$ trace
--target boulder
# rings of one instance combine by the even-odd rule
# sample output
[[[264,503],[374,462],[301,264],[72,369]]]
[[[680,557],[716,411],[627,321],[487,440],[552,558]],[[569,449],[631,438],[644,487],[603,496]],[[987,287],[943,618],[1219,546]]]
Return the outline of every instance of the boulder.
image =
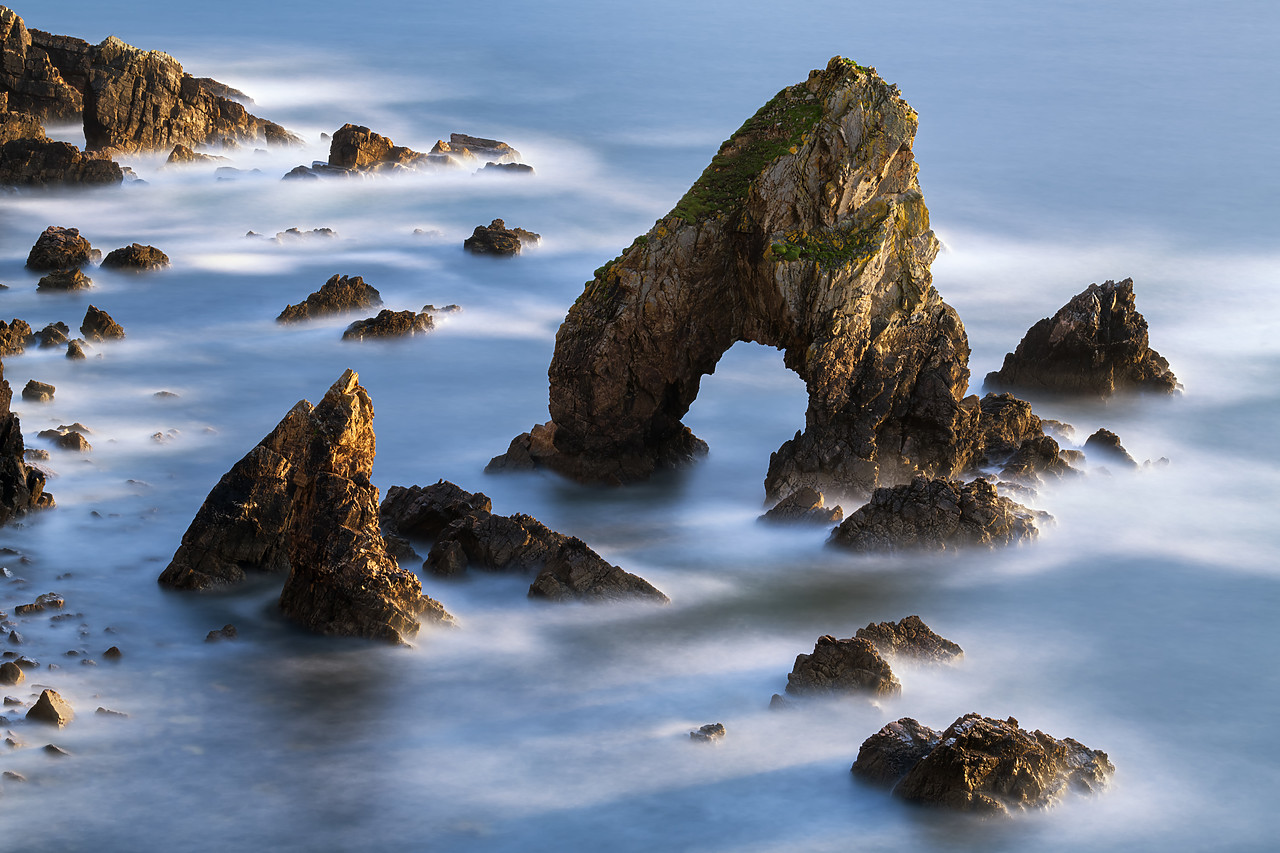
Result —
[[[898,696],[901,692],[901,685],[889,665],[881,656],[872,642],[861,638],[837,639],[829,634],[818,638],[813,654],[799,654],[787,681],[786,692],[793,696],[838,693],[867,693],[877,696]]]
[[[26,264],[27,268],[36,271],[58,271],[76,269],[96,262],[100,257],[100,252],[92,248],[88,240],[81,236],[78,229],[49,226],[39,237],[29,253]]]
[[[1020,728],[1017,719],[998,720],[971,713],[960,717],[943,732],[935,732],[906,717],[888,725],[863,743],[852,773],[878,785],[892,787],[894,795],[909,801],[967,811],[1004,814],[1012,810],[1051,806],[1072,791],[1088,793],[1104,790],[1115,771],[1105,752],[1090,749],[1070,738],[1058,740],[1038,730],[1029,732]]]
[[[1051,318],[1042,319],[1030,328],[1014,352],[1006,355],[1002,369],[986,375],[987,388],[1104,398],[1118,392],[1143,391],[1166,394],[1177,392],[1180,387],[1166,360],[1149,346],[1147,321],[1136,309],[1132,278],[1120,282],[1108,281],[1101,285],[1093,284],[1072,299]]]
[[[45,403],[53,400],[55,391],[55,386],[32,379],[24,387],[21,393],[22,399],[34,402]]]
[[[39,279],[37,286],[37,292],[64,292],[86,290],[92,287],[92,280],[80,269],[54,271]]]
[[[33,336],[30,325],[21,319],[15,318],[8,324],[0,320],[0,357],[4,357],[21,354]]]
[[[38,332],[33,333],[29,336],[41,349],[59,347],[69,342],[70,328],[61,321],[49,324]]]
[[[123,327],[119,324],[106,312],[90,304],[80,327],[81,333],[88,342],[99,342],[110,339],[122,339],[126,336]]]
[[[74,720],[74,712],[71,706],[56,692],[50,689],[44,689],[37,701],[28,712],[25,718],[29,721],[55,725],[61,727]]]
[[[81,339],[73,339],[67,343],[66,359],[75,360],[83,360],[87,358],[84,348],[87,343]]]
[[[393,311],[385,308],[377,316],[354,322],[344,331],[343,339],[360,341],[369,338],[390,338],[409,337],[430,331],[435,325],[430,313],[416,313],[410,310],[402,311]]]
[[[25,675],[19,666],[11,661],[6,661],[0,665],[0,685],[11,686],[21,684],[25,679]]]
[[[542,443],[521,435],[491,468],[543,466],[585,482],[620,483],[644,479],[657,470],[689,464],[707,449],[681,422],[706,376],[735,341],[753,341],[783,350],[785,364],[801,376],[810,391],[805,430],[773,454],[766,479],[766,494],[776,501],[807,485],[829,496],[865,496],[877,485],[905,482],[915,475],[952,476],[968,466],[979,412],[977,398],[966,398],[969,347],[962,323],[933,287],[929,266],[939,248],[918,183],[912,147],[918,116],[874,70],[838,57],[802,83],[785,88],[742,125],[676,206],[615,259],[600,267],[560,326],[550,369],[549,414]]]
[[[490,571],[526,572],[542,568],[567,538],[551,530],[531,516],[517,513],[511,516],[496,515],[486,512],[474,512],[454,521],[439,533],[423,567],[437,574],[456,574],[470,565]],[[455,546],[460,549],[465,559],[459,562]],[[451,552],[447,561],[442,560],[447,550]]]
[[[1000,477],[1012,481],[1025,483],[1038,484],[1047,478],[1060,479],[1081,473],[1062,456],[1061,449],[1055,439],[1045,434],[1037,437],[1024,440],[1017,450],[1010,456],[1000,472]]]
[[[776,523],[798,523],[828,525],[841,522],[844,510],[839,506],[826,509],[822,493],[808,486],[804,486],[782,500],[761,516],[760,520]]]
[[[873,623],[857,630],[855,637],[871,642],[882,656],[905,658],[937,663],[950,663],[963,657],[963,651],[960,646],[936,634],[916,615],[911,615],[895,623],[887,622]]]
[[[919,477],[908,484],[876,489],[869,502],[851,515],[834,530],[830,541],[835,545],[862,552],[910,549],[942,550],[966,546],[992,546],[1012,544],[1034,538],[1038,533],[1033,512],[1009,499],[998,495],[992,483],[978,479],[964,486],[957,481]]]
[[[304,302],[286,307],[277,318],[277,322],[295,322],[318,318],[324,316],[377,307],[382,304],[380,294],[360,276],[353,277],[334,275],[317,291],[310,294]]]
[[[52,496],[44,492],[45,476],[39,469],[26,465],[24,457],[25,447],[18,416],[11,411],[12,389],[3,375],[3,363],[0,361],[0,524],[6,523],[15,517],[35,509],[51,507],[54,502]]]
[[[541,240],[540,235],[518,228],[509,230],[502,219],[494,219],[489,226],[476,226],[471,237],[464,239],[463,247],[473,253],[507,256],[519,254],[523,245],[536,243]]]
[[[491,500],[482,493],[469,493],[449,481],[441,479],[435,484],[425,487],[415,485],[410,487],[390,486],[379,510],[381,523],[384,528],[404,536],[424,538],[435,538],[451,523],[473,513],[488,514],[492,509]]]
[[[369,128],[348,123],[333,133],[331,141],[328,165],[344,169],[360,171],[389,168],[399,165],[412,167],[427,162],[428,155],[402,146],[397,146],[389,139],[373,132]]]
[[[221,629],[208,631],[205,640],[206,643],[213,642],[218,642],[222,640],[235,640],[238,636],[238,629],[232,624],[227,624]]]
[[[56,429],[48,429],[38,432],[37,437],[47,440],[60,449],[78,452],[87,452],[93,449],[83,434],[79,431],[65,427],[60,427]]]
[[[1085,453],[1100,461],[1118,465],[1125,468],[1137,468],[1138,464],[1123,446],[1118,435],[1106,428],[1101,428],[1089,436],[1084,445]]]
[[[153,246],[134,243],[129,246],[116,249],[107,254],[100,265],[105,268],[112,268],[137,271],[145,271],[163,268],[170,266],[170,261],[166,254]]]

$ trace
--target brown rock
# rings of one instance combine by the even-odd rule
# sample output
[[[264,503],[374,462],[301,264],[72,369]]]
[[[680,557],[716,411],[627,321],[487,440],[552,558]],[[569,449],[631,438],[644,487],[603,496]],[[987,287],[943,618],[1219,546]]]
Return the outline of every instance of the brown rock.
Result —
[[[476,226],[472,236],[464,240],[463,247],[475,254],[488,254],[506,256],[519,254],[523,245],[536,243],[541,240],[540,235],[518,228],[509,230],[502,219],[494,219],[489,226]]]
[[[277,318],[277,322],[297,322],[325,316],[376,307],[382,304],[380,293],[359,276],[351,277],[334,275],[317,291],[310,294],[304,302],[286,307]]]
[[[587,601],[601,601],[634,598],[647,598],[666,604],[670,599],[646,580],[606,561],[579,539],[570,536],[562,542],[546,561],[545,565],[530,587],[528,596],[556,601],[582,600]]]
[[[29,337],[37,342],[40,348],[49,348],[61,346],[69,341],[70,328],[62,321],[49,324],[38,332],[34,333]]]
[[[798,654],[785,691],[792,696],[842,692],[866,692],[879,696],[898,696],[901,692],[901,685],[887,662],[883,660],[873,643],[861,638],[837,639],[829,634],[819,638],[812,654]]]
[[[396,312],[385,308],[375,317],[354,322],[344,332],[343,339],[360,341],[369,338],[391,338],[408,337],[429,332],[435,325],[430,313],[416,313],[410,310]]]
[[[1111,431],[1101,427],[1087,439],[1084,445],[1085,452],[1101,461],[1117,464],[1126,468],[1137,468],[1138,464],[1123,446],[1118,435]]]
[[[1180,387],[1166,360],[1149,347],[1147,320],[1136,310],[1132,278],[1120,282],[1108,281],[1101,285],[1093,284],[1072,299],[1051,318],[1044,319],[1032,326],[1014,352],[1007,354],[1001,370],[986,375],[987,387],[1070,395],[1080,395],[1106,398],[1116,392],[1137,391],[1176,393]]]
[[[37,437],[48,440],[60,449],[81,452],[91,451],[92,447],[83,434],[75,430],[61,427],[57,429],[49,429],[38,432]]]
[[[102,658],[109,660],[118,660],[122,658],[123,654],[117,646],[112,646],[102,653]]]
[[[21,684],[25,679],[25,675],[19,666],[11,661],[5,661],[0,667],[0,685],[11,686]]]
[[[903,777],[923,758],[936,747],[941,739],[941,733],[922,725],[912,718],[902,718],[886,725],[862,744],[856,760],[851,769],[853,774],[873,784],[883,787],[892,787]]]
[[[166,165],[183,165],[205,163],[227,162],[227,158],[196,152],[186,145],[179,144],[174,146],[166,161]]]
[[[397,165],[410,166],[426,163],[428,155],[405,147],[397,146],[389,139],[373,132],[369,128],[348,123],[332,135],[328,165],[340,168],[361,171],[376,168],[389,168]]]
[[[876,489],[869,503],[857,510],[834,530],[831,540],[832,544],[858,551],[891,551],[916,548],[934,550],[977,545],[992,546],[1010,544],[1034,538],[1038,533],[1032,511],[996,493],[994,486],[983,480],[976,480],[966,485],[943,479],[916,478],[910,484]]]
[[[389,530],[405,536],[424,538],[435,538],[450,524],[470,514],[489,514],[492,509],[491,500],[482,493],[469,493],[452,483],[442,479],[435,484],[425,487],[415,485],[410,487],[390,486],[379,509],[381,524]]]
[[[874,644],[881,655],[910,658],[939,663],[948,663],[963,657],[963,651],[960,646],[936,634],[916,615],[911,615],[896,623],[887,622],[873,623],[857,630],[855,637],[867,640]]]
[[[15,317],[10,323],[0,322],[0,358],[23,353],[28,342],[33,336],[31,328],[26,322]]]
[[[1043,435],[1038,437],[1026,439],[1009,459],[1000,472],[1001,477],[1011,480],[1038,484],[1045,476],[1058,479],[1078,474],[1078,470],[1073,468],[1062,455],[1058,444],[1051,436]]]
[[[139,271],[153,270],[168,267],[170,263],[169,258],[160,250],[152,246],[134,243],[129,246],[113,250],[103,259],[101,266],[108,268],[112,268]]]
[[[106,312],[90,304],[80,327],[81,333],[88,342],[98,342],[110,339],[122,339],[126,337],[123,327],[119,324]]]
[[[55,386],[32,379],[24,387],[21,395],[24,400],[43,403],[52,401],[55,393]]]
[[[78,229],[49,226],[39,237],[29,253],[26,264],[27,268],[37,271],[59,271],[80,268],[96,261],[100,255],[80,233]]]
[[[481,162],[508,163],[518,162],[521,158],[520,153],[505,142],[457,133],[451,133],[448,145],[452,151],[465,150]],[[446,143],[440,142],[438,146]]]
[[[46,139],[44,127],[36,117],[26,113],[7,111],[0,108],[0,145],[14,140],[25,139],[42,140]]]
[[[0,90],[7,93],[8,108],[51,119],[70,119],[78,116],[83,106],[82,94],[66,81],[51,61],[46,51],[34,45],[32,37],[21,18],[8,8],[0,6],[0,47],[3,51],[3,60],[0,64]]]
[[[66,359],[77,360],[85,360],[87,356],[84,350],[85,342],[80,339],[75,339],[68,342],[66,354]]]
[[[826,509],[822,493],[810,487],[804,486],[782,500],[761,516],[760,520],[778,523],[799,523],[828,525],[840,522],[843,517],[843,509],[839,506]]]
[[[120,165],[103,155],[83,154],[74,144],[42,138],[29,137],[7,141],[0,145],[0,186],[38,186],[64,184],[89,187],[119,185],[123,182],[125,171]]]
[[[726,727],[721,723],[702,725],[698,730],[690,732],[690,737],[692,741],[705,743],[714,742],[723,739],[726,734]]]
[[[26,717],[28,721],[44,723],[61,727],[72,721],[74,717],[74,712],[69,704],[56,692],[50,689],[45,689],[41,694],[38,700],[27,713]]]
[[[79,269],[68,270],[51,272],[38,281],[37,290],[44,292],[60,292],[86,290],[92,288],[92,280]]]

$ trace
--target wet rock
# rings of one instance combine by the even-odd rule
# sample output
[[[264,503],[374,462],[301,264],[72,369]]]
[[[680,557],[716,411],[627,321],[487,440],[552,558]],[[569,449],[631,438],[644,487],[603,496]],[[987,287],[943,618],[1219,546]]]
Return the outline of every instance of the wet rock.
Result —
[[[282,180],[318,180],[320,176],[313,169],[304,165],[300,165],[293,168],[282,177]]]
[[[526,164],[514,163],[501,163],[489,162],[476,172],[482,174],[527,175],[531,176],[535,173],[533,167]]]
[[[1034,538],[1038,533],[1033,512],[1009,499],[998,495],[993,485],[983,480],[976,480],[966,485],[952,480],[916,478],[910,484],[876,489],[869,502],[851,515],[834,530],[831,543],[861,552],[912,549],[941,550],[966,546],[992,546],[1012,544]]]
[[[23,353],[26,346],[33,336],[30,325],[21,319],[15,318],[8,324],[0,320],[0,358]]]
[[[231,624],[227,624],[221,629],[208,631],[204,642],[217,642],[223,640],[235,640],[238,636],[238,632],[235,626]]]
[[[348,123],[334,133],[331,140],[328,165],[339,168],[360,171],[397,166],[414,166],[427,163],[428,155],[402,146],[397,146],[389,139],[373,132],[369,128]]]
[[[584,482],[620,483],[644,479],[657,470],[689,464],[707,449],[681,422],[706,376],[735,341],[753,341],[778,348],[809,389],[807,428],[773,454],[766,480],[766,494],[775,501],[807,485],[827,495],[865,495],[878,485],[902,482],[917,474],[950,477],[967,467],[978,400],[966,401],[969,347],[962,323],[932,286],[929,265],[939,249],[919,187],[912,149],[917,115],[875,71],[837,57],[805,82],[783,89],[737,131],[672,211],[616,258],[598,269],[559,330],[550,370],[548,441],[540,446],[526,433],[492,468],[544,466]]]
[[[22,399],[30,401],[43,403],[53,401],[55,390],[55,386],[32,379],[28,381],[21,393]]]
[[[179,144],[174,146],[166,161],[166,165],[184,165],[206,163],[226,162],[228,158],[196,152],[186,145]]]
[[[441,479],[435,484],[424,487],[415,485],[410,487],[390,486],[379,510],[381,523],[386,529],[404,536],[423,538],[435,538],[450,524],[471,514],[489,514],[493,508],[490,499],[482,493],[467,492],[451,482]]]
[[[509,230],[502,219],[494,219],[489,226],[476,226],[472,236],[464,240],[463,247],[475,254],[488,254],[506,256],[519,254],[524,244],[536,244],[541,239],[540,235],[518,228]]]
[[[1013,481],[1037,485],[1047,478],[1060,479],[1081,473],[1072,467],[1064,457],[1058,444],[1051,436],[1043,435],[1025,440],[1014,454],[1012,454],[1000,472],[1000,477]]]
[[[25,675],[20,667],[15,663],[11,661],[7,661],[0,665],[0,685],[11,686],[21,684],[25,679]]]
[[[1072,791],[1086,793],[1104,790],[1115,770],[1103,751],[1090,749],[1070,738],[1058,740],[1040,731],[1029,732],[1020,728],[1014,717],[1003,721],[971,713],[959,718],[940,734],[907,718],[892,723],[864,742],[852,770],[856,775],[883,786],[893,785],[893,794],[909,801],[967,811],[998,813],[1053,805]],[[923,753],[901,776],[897,773],[914,753]]]
[[[81,333],[88,342],[99,342],[110,339],[122,339],[126,337],[123,327],[119,324],[106,312],[90,304],[80,327]]]
[[[975,455],[975,464],[1000,462],[1019,449],[1024,441],[1043,436],[1042,420],[1032,411],[1031,404],[1008,393],[989,393],[979,402],[978,440],[981,452]]]
[[[856,760],[851,769],[853,774],[873,784],[883,787],[891,787],[907,774],[918,762],[932,751],[941,740],[941,733],[922,725],[912,718],[902,718],[886,725],[862,744]]]
[[[714,742],[724,738],[726,734],[726,727],[721,723],[701,725],[698,730],[689,732],[691,740],[698,742]]]
[[[45,723],[61,727],[72,721],[74,717],[74,712],[69,704],[56,692],[50,689],[45,689],[37,701],[28,712],[26,716],[27,721]]]
[[[463,310],[458,304],[451,304],[441,307],[437,307],[433,304],[428,304],[423,306],[423,312],[433,315],[442,314],[448,314],[459,313]]]
[[[41,292],[62,292],[84,290],[92,288],[92,280],[79,269],[52,272],[38,280],[37,290]]]
[[[0,145],[0,186],[41,186],[61,184],[88,187],[121,185],[127,173],[126,169],[105,156],[82,153],[78,147],[69,143],[46,138],[42,136],[13,139]]]
[[[83,97],[80,91],[66,81],[45,50],[33,44],[32,36],[19,16],[8,8],[0,6],[0,43],[3,47],[3,61],[0,65],[0,90],[6,93],[7,108],[32,114],[39,117],[57,119],[70,119],[78,116],[83,106]]]
[[[61,321],[49,324],[38,332],[33,333],[30,337],[41,349],[61,346],[69,342],[70,328]]]
[[[344,331],[343,340],[361,340],[372,338],[391,338],[408,337],[429,332],[435,325],[430,313],[416,313],[410,310],[402,311],[393,311],[385,308],[375,317],[354,322]]]
[[[57,226],[49,226],[39,237],[28,254],[26,267],[35,271],[59,271],[79,268],[95,262],[100,258],[100,252],[92,248],[88,240],[84,238],[76,228],[65,228]]]
[[[840,522],[843,517],[843,509],[839,506],[825,508],[824,497],[821,492],[806,486],[789,495],[760,517],[761,520],[778,523],[799,523],[829,525]]]
[[[1137,468],[1138,464],[1123,446],[1118,435],[1104,428],[1100,428],[1087,439],[1084,445],[1085,453],[1107,463],[1116,464],[1126,468]]]
[[[5,696],[3,700],[3,707],[24,707],[26,703],[17,697]],[[22,674],[22,678],[25,679],[25,674]],[[19,668],[19,672],[21,675],[21,671]]]
[[[937,663],[950,663],[964,656],[960,646],[936,634],[916,615],[911,615],[895,623],[888,622],[872,623],[856,632],[855,637],[870,641],[882,656],[902,657]]]
[[[529,590],[529,597],[561,601],[579,600],[592,601],[619,600],[633,598],[646,598],[662,603],[669,603],[668,597],[644,579],[607,562],[578,538],[571,537],[564,540],[547,560],[543,569],[535,579]]]
[[[310,294],[304,302],[286,307],[277,318],[277,322],[295,322],[318,318],[324,316],[382,306],[381,294],[359,276],[353,277],[334,275],[317,291]]]
[[[1120,282],[1108,281],[1101,285],[1093,284],[1072,299],[1051,318],[1043,319],[1030,328],[1014,352],[1006,355],[1002,368],[986,376],[987,387],[1107,398],[1116,392],[1135,391],[1176,394],[1180,387],[1166,360],[1149,347],[1147,321],[1136,309],[1132,278]]]
[[[68,342],[65,358],[72,360],[83,360],[87,358],[84,348],[86,344],[82,339],[75,339]]]
[[[102,262],[101,267],[140,271],[146,271],[159,269],[170,266],[170,261],[166,254],[153,246],[134,243],[129,246],[116,249],[107,254]]]
[[[785,691],[793,696],[834,693],[863,692],[878,696],[898,696],[901,692],[901,685],[889,665],[881,656],[872,642],[861,638],[837,639],[829,634],[818,639],[813,654],[798,654]]]
[[[458,545],[465,556],[465,564],[491,571],[531,571],[542,567],[567,537],[551,530],[531,516],[517,513],[511,516],[494,515],[487,512],[477,512],[450,523],[437,537],[423,568],[440,574],[442,551]],[[448,574],[457,574],[459,567],[454,553],[449,563]]]

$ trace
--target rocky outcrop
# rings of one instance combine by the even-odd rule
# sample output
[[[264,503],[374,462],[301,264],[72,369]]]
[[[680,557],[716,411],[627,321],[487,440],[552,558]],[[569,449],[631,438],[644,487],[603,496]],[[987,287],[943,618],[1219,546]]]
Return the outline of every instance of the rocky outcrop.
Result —
[[[196,152],[186,145],[179,144],[174,146],[166,160],[166,166],[178,166],[194,164],[226,162],[227,158]]]
[[[452,483],[441,479],[435,484],[424,487],[415,485],[410,487],[390,486],[380,507],[380,520],[385,529],[401,535],[422,538],[435,538],[452,522],[472,514],[489,514],[493,508],[490,499],[482,493],[469,493]]]
[[[1124,468],[1137,468],[1138,464],[1124,447],[1118,435],[1111,431],[1104,428],[1100,428],[1086,439],[1084,446],[1085,453],[1101,462],[1114,464]]]
[[[385,308],[375,317],[354,322],[344,331],[343,340],[361,340],[372,338],[392,338],[409,337],[430,332],[435,324],[430,313],[416,313],[410,310],[402,311],[393,311]]]
[[[317,291],[310,294],[304,302],[286,307],[277,318],[277,323],[298,322],[326,316],[377,307],[383,304],[379,292],[359,276],[353,277],[334,275]]]
[[[79,229],[49,226],[39,237],[29,253],[26,264],[27,268],[36,271],[58,271],[76,269],[95,263],[101,258],[101,253],[92,247],[88,240],[80,235]]]
[[[727,733],[726,727],[721,723],[713,723],[700,726],[698,730],[689,732],[691,740],[698,742],[709,743],[716,742],[723,739]]]
[[[0,358],[20,354],[25,351],[25,348],[33,334],[30,326],[27,322],[15,317],[10,323],[0,322]]]
[[[818,694],[863,692],[878,696],[898,696],[901,692],[901,685],[889,665],[881,656],[873,642],[861,638],[837,639],[829,634],[818,639],[812,654],[798,654],[785,691],[794,696]]]
[[[821,492],[807,486],[801,488],[781,501],[761,516],[760,520],[772,523],[829,525],[840,522],[843,517],[843,509],[839,506],[829,508],[825,507],[825,499]]]
[[[3,375],[3,363],[0,361],[0,524],[6,523],[15,517],[35,509],[54,506],[52,496],[44,492],[45,475],[37,469],[26,465],[24,459],[25,447],[18,416],[11,411],[12,389]]]
[[[477,171],[477,174],[490,175],[488,174],[511,175],[525,175],[530,176],[535,174],[533,167],[526,164],[516,163],[498,163],[490,162]]]
[[[49,324],[38,332],[32,334],[29,339],[38,344],[39,348],[51,348],[61,346],[69,342],[70,328],[61,321]]]
[[[466,151],[482,163],[494,163],[498,164],[517,163],[522,159],[519,152],[506,143],[498,140],[478,137],[457,133],[451,133],[448,147],[452,152]],[[445,145],[441,140],[436,147]]]
[[[75,339],[68,342],[65,358],[72,360],[83,360],[88,357],[84,350],[86,343],[80,339]]]
[[[55,66],[46,50],[33,43],[32,35],[21,18],[9,8],[0,6],[0,92],[7,95],[9,109],[25,112],[42,119],[66,120],[78,117],[83,107],[82,92],[63,78],[61,71]]]
[[[124,170],[108,157],[85,154],[72,144],[46,138],[42,136],[14,139],[0,145],[0,186],[39,186],[63,184],[91,187],[120,185],[124,178]]]
[[[895,623],[888,622],[872,623],[856,632],[855,637],[871,642],[882,656],[906,658],[935,663],[951,663],[963,657],[963,651],[959,645],[936,634],[916,615],[911,615]]]
[[[872,783],[893,788],[893,794],[909,801],[966,811],[998,813],[1053,805],[1071,791],[1090,793],[1104,789],[1115,771],[1105,752],[1089,749],[1071,738],[1058,740],[1040,731],[1029,732],[1020,728],[1017,719],[997,720],[972,713],[960,717],[944,731],[936,732],[907,717],[889,724],[863,743],[851,772]]]
[[[80,331],[86,341],[93,342],[99,342],[110,339],[122,339],[126,337],[123,327],[118,323],[106,312],[90,304],[80,327]]]
[[[599,601],[644,598],[667,604],[668,597],[642,578],[607,562],[578,538],[555,534],[560,541],[529,588],[529,597],[558,601]]]
[[[49,689],[44,689],[37,701],[28,712],[26,716],[27,721],[42,723],[61,727],[74,720],[74,712],[72,708],[56,691]]]
[[[86,290],[92,287],[92,280],[80,269],[54,271],[44,276],[37,282],[37,291],[54,293]]]
[[[0,685],[7,686],[15,686],[25,682],[25,675],[19,666],[11,661],[6,661],[0,664]]]
[[[46,139],[45,130],[38,118],[26,113],[9,111],[7,94],[0,93],[0,145],[18,139]]]
[[[135,271],[146,271],[159,269],[170,266],[170,260],[166,254],[153,246],[134,243],[129,246],[116,249],[108,253],[101,263],[101,267]]]
[[[372,131],[367,127],[348,123],[333,133],[331,140],[328,165],[354,171],[387,170],[397,167],[412,167],[425,164],[429,155],[401,146],[396,146],[391,140]]]
[[[509,256],[519,254],[524,244],[532,245],[540,241],[540,235],[520,228],[508,229],[503,219],[494,219],[489,226],[476,226],[471,237],[464,239],[463,247],[474,254]]]
[[[949,476],[966,467],[979,412],[976,398],[966,399],[968,344],[961,321],[932,287],[929,266],[939,247],[916,178],[912,147],[917,115],[873,70],[838,57],[803,83],[783,89],[732,136],[673,210],[614,260],[599,268],[561,326],[550,370],[550,417],[539,442],[530,433],[517,438],[492,467],[542,465],[583,481],[617,483],[645,478],[658,469],[687,464],[706,448],[681,422],[706,375],[735,341],[754,341],[784,350],[785,364],[804,378],[810,394],[805,430],[773,454],[765,491],[775,501],[806,485],[830,495],[865,495],[877,484],[903,482],[914,475]]]
[[[1138,391],[1175,394],[1180,387],[1166,360],[1149,346],[1147,321],[1136,309],[1132,278],[1120,282],[1108,281],[1101,285],[1093,284],[1072,299],[1051,318],[1042,319],[1030,328],[1013,353],[1007,354],[1001,369],[986,375],[987,388],[1106,398],[1117,392]]]
[[[54,385],[49,384],[32,379],[27,382],[21,393],[22,399],[32,402],[46,403],[52,401],[56,390]]]
[[[78,430],[63,426],[53,429],[46,429],[37,433],[37,437],[49,441],[56,447],[62,450],[77,452],[87,452],[93,449],[84,434]]]
[[[991,483],[980,479],[964,485],[956,481],[920,477],[905,485],[876,489],[869,502],[851,515],[832,532],[831,543],[861,552],[913,549],[942,550],[958,547],[1007,545],[1031,539],[1038,533],[1033,512],[1009,499],[998,495]]]

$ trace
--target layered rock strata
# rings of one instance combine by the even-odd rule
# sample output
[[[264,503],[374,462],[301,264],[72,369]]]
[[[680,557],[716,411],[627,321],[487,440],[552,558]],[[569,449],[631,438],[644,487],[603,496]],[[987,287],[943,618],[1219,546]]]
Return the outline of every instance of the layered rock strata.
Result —
[[[852,769],[853,774],[882,787],[892,787],[893,794],[909,801],[967,811],[997,813],[1054,805],[1071,791],[1090,793],[1105,789],[1115,770],[1104,751],[1090,749],[1070,738],[1059,740],[1038,730],[1029,732],[1020,728],[1017,719],[998,720],[971,713],[960,717],[943,732],[934,731],[907,717],[889,724],[863,743]]]
[[[988,374],[985,381],[987,388],[1104,398],[1120,392],[1137,391],[1176,393],[1180,387],[1167,361],[1149,346],[1147,321],[1136,309],[1132,278],[1119,282],[1107,281],[1101,285],[1093,284],[1074,297],[1053,316],[1033,324],[1013,353],[1007,354],[1001,369]]]

